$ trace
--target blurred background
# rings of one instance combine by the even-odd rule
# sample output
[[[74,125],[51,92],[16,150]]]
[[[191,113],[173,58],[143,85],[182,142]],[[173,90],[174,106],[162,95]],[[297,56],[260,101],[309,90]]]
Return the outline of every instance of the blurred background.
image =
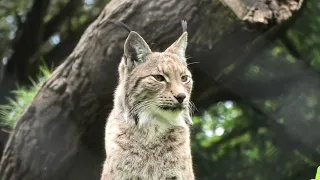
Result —
[[[219,37],[219,41],[209,45],[214,55],[211,62],[190,65],[195,77],[195,95],[194,99],[195,107],[192,131],[192,147],[195,171],[197,179],[206,180],[216,179],[223,180],[235,179],[246,180],[296,180],[311,179],[315,177],[316,170],[320,163],[320,2],[315,0],[306,0],[298,13],[277,29],[253,31],[236,19],[230,10],[226,7],[218,11],[209,11],[216,17],[228,15],[232,17],[230,21],[216,21],[214,25],[210,24],[206,26],[229,26],[233,23],[249,34],[256,35],[250,42],[259,48],[251,48],[250,52],[243,56],[231,57],[227,60],[223,61],[226,56],[219,57],[220,53],[233,54],[227,50],[242,46],[241,34],[230,30],[222,36],[220,32],[211,33],[210,28],[200,32],[204,39],[213,35]],[[98,16],[109,0],[1,0],[0,5],[0,110],[0,148],[2,152],[9,135],[13,130],[23,110],[31,101],[46,80],[51,77],[51,72],[66,59],[75,47],[85,30]],[[221,87],[217,90],[212,88],[204,89],[205,83]],[[201,48],[196,50],[189,49],[189,54],[201,53]],[[221,69],[214,76],[210,75],[211,70]],[[195,55],[190,57],[196,59],[202,58]],[[195,27],[191,27],[191,32],[195,32]],[[223,42],[230,42],[227,47]]]

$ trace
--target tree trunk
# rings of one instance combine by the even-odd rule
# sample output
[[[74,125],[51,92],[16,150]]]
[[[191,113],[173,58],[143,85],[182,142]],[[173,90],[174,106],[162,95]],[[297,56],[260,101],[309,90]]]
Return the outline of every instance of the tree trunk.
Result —
[[[1,149],[0,154],[0,158],[2,155],[3,151],[2,151],[4,148],[9,135],[9,132],[6,131],[6,128],[8,128],[2,125],[0,125],[0,151]]]
[[[114,0],[110,2],[94,23],[91,24],[70,56],[54,72],[52,76],[43,86],[32,102],[22,115],[9,139],[1,161],[0,174],[0,180],[28,180],[71,179],[78,180],[99,179],[103,160],[104,160],[103,135],[106,118],[113,104],[113,93],[117,80],[117,67],[123,52],[123,43],[129,33],[113,23],[120,20],[144,37],[153,50],[163,50],[181,34],[180,20],[188,20],[190,42],[188,48],[188,53],[192,58],[189,62],[201,62],[190,66],[195,76],[196,86],[194,100],[198,107],[205,106],[212,102],[229,99],[236,99],[240,97],[227,89],[236,86],[243,86],[243,93],[250,88],[255,88],[256,93],[263,89],[263,83],[258,82],[247,86],[225,78],[223,87],[219,81],[212,81],[224,77],[222,71],[231,64],[236,63],[244,69],[250,58],[262,48],[274,40],[274,36],[278,33],[284,33],[284,24],[274,29],[251,32],[244,29],[242,24],[233,13],[218,0],[160,0],[156,1],[144,0],[128,0],[118,1]],[[284,89],[285,85],[271,92],[280,94]],[[272,32],[266,36],[261,35],[266,32]],[[260,93],[254,98],[259,98]],[[263,96],[269,95],[266,92]]]

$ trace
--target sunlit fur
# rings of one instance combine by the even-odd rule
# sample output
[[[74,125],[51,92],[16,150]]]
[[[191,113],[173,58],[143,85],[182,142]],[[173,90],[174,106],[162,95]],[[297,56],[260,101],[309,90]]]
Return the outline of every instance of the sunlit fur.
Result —
[[[122,180],[126,179],[153,180],[165,179],[186,180],[194,180],[191,156],[189,137],[189,125],[192,125],[189,109],[190,99],[193,83],[191,74],[187,67],[186,59],[183,55],[186,47],[186,36],[179,39],[175,43],[176,45],[161,53],[157,52],[152,52],[148,53],[136,62],[131,62],[126,57],[126,53],[119,66],[119,83],[115,92],[114,107],[108,118],[105,137],[106,159],[103,169],[101,180]],[[179,104],[175,97],[178,93],[183,93],[187,95],[182,104]],[[161,75],[166,79],[163,81],[157,80],[153,75]],[[188,76],[187,80],[181,77]]]

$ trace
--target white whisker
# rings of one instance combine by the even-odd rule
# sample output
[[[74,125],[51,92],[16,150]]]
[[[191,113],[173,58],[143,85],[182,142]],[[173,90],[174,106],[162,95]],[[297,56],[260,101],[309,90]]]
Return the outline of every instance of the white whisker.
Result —
[[[192,115],[194,112],[195,111],[199,112],[198,111],[198,110],[195,105],[192,101],[189,101],[189,110]]]
[[[201,62],[191,62],[186,65],[188,66],[193,64],[197,64]]]

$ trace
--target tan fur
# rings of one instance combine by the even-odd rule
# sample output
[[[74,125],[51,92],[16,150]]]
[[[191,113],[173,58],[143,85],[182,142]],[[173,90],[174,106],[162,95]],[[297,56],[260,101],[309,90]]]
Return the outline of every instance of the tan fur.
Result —
[[[151,51],[143,40],[138,34],[130,33],[125,45],[125,52],[119,67],[119,83],[115,92],[114,107],[108,118],[105,134],[105,140],[106,158],[103,169],[101,180],[165,180],[169,179],[176,180],[194,180],[190,147],[189,128],[188,124],[191,124],[191,118],[189,112],[189,102],[193,83],[191,78],[191,74],[187,67],[186,60],[184,56],[187,42],[187,34],[185,33],[170,47],[164,52],[160,53]],[[175,97],[180,93],[186,93],[186,98],[181,104],[183,108],[174,111],[158,108],[162,106],[176,107],[177,103]],[[157,81],[153,75],[161,75],[165,77],[165,81]],[[191,79],[187,82],[183,82],[181,77],[186,75]]]

